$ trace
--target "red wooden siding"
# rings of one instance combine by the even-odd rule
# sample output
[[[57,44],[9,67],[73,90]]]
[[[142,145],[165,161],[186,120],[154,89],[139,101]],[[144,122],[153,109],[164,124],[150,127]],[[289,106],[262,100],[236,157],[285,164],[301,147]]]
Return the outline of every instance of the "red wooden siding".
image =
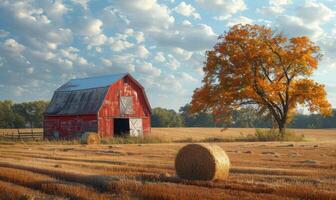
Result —
[[[53,137],[54,132],[57,131],[59,134],[60,138],[70,138],[79,137],[75,134],[79,134],[83,132],[90,131],[97,131],[98,127],[96,126],[98,125],[97,120],[97,115],[79,115],[75,116],[73,115],[70,115],[66,116],[45,116],[44,123],[44,131],[45,137],[49,138]]]
[[[114,84],[110,87],[106,95],[102,105],[98,113],[98,125],[99,129],[98,131],[102,137],[109,137],[113,136],[113,118],[141,118],[143,123],[143,130],[145,135],[150,132],[150,112],[148,107],[146,103],[145,97],[143,93],[141,88],[131,79],[129,77],[125,77]],[[121,116],[120,111],[120,96],[133,96],[133,106],[134,112],[132,114]]]
[[[48,138],[52,138],[55,131],[59,133],[60,138],[71,138],[80,136],[81,133],[88,131],[94,131],[99,133],[103,137],[113,137],[114,126],[114,118],[142,118],[143,134],[146,135],[151,131],[150,106],[143,89],[129,74],[118,80],[109,86],[105,93],[97,93],[103,95],[103,99],[100,103],[96,113],[58,114],[54,114],[51,112],[45,114],[44,119],[44,135]],[[132,97],[133,105],[133,114],[121,115],[120,110],[120,96],[125,96]],[[88,89],[86,94],[84,90],[75,90],[70,93],[78,93],[79,97],[76,99],[86,99],[82,97],[85,96],[91,91],[99,90],[99,88],[95,88],[93,89]],[[58,103],[57,106],[61,109],[65,108],[65,104]],[[85,108],[85,105],[77,105],[78,100],[74,106]],[[50,104],[50,108],[56,105]],[[66,108],[71,110],[68,105]]]

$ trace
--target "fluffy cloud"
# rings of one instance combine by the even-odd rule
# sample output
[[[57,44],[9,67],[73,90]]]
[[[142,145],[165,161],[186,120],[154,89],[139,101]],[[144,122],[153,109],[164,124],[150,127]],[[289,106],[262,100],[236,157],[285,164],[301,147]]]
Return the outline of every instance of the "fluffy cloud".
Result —
[[[71,1],[80,5],[86,10],[88,9],[88,4],[89,0],[71,0]]]
[[[149,76],[153,76],[155,77],[160,76],[161,72],[161,70],[153,66],[152,63],[145,62],[142,64],[140,64],[136,66],[136,71]]]
[[[151,37],[156,40],[158,44],[162,46],[173,47],[178,47],[187,50],[192,51],[196,51],[208,49],[215,44],[217,37],[210,26],[203,24],[194,25],[190,24],[184,24],[175,25],[175,27],[169,31],[162,32],[162,31],[151,32]]]
[[[326,22],[330,20],[334,15],[334,11],[333,11],[323,4],[322,3],[318,3],[311,1],[306,1],[305,4],[296,8],[295,16],[286,15],[280,16],[277,21],[281,29],[285,30],[290,36],[305,35],[309,36],[315,39],[320,38],[323,34],[323,30],[321,26]]]
[[[197,3],[201,6],[211,11],[215,11],[221,15],[222,16],[230,16],[240,11],[242,11],[246,9],[246,5],[244,1],[245,0],[196,0]]]
[[[101,33],[103,24],[102,20],[96,19],[85,18],[80,20],[78,30],[79,30],[79,34],[86,36],[91,36],[96,35],[100,33]]]
[[[270,0],[269,2],[269,6],[267,7],[258,8],[257,11],[258,12],[262,14],[271,16],[274,15],[279,14],[284,12],[286,10],[282,7],[290,4],[293,2],[290,0]]]
[[[144,45],[140,45],[136,47],[135,53],[138,57],[142,58],[146,58],[150,53],[149,52]]]
[[[240,16],[236,18],[231,18],[229,19],[227,24],[228,26],[232,26],[238,24],[244,24],[242,25],[248,24],[252,24],[253,22],[253,20],[244,16]]]
[[[165,29],[172,24],[175,20],[170,14],[170,10],[166,5],[161,5],[155,0],[138,0],[131,3],[127,1],[123,0],[113,0],[111,6],[118,10],[117,15],[122,18],[126,17],[132,27],[139,29],[148,30],[159,30],[163,28]]]
[[[166,59],[163,52],[158,52],[155,57],[154,59],[159,62],[165,62]]]
[[[141,43],[145,41],[144,33],[140,31],[135,31],[132,29],[128,29],[124,32],[129,36],[135,38],[135,39],[138,44]]]
[[[0,29],[0,38],[7,37],[9,34],[10,33],[4,30]]]
[[[18,54],[22,52],[25,48],[23,45],[17,42],[13,39],[7,39],[4,43],[4,45],[3,43],[5,49],[14,53]]]
[[[127,36],[126,37],[120,34],[115,37],[110,37],[108,41],[108,42],[110,45],[111,50],[114,51],[119,52],[134,46],[133,44],[126,40]]]
[[[174,11],[184,16],[190,17],[191,16],[196,19],[200,19],[201,17],[199,13],[197,13],[195,8],[190,4],[186,4],[185,2],[181,2],[177,7],[175,7]]]

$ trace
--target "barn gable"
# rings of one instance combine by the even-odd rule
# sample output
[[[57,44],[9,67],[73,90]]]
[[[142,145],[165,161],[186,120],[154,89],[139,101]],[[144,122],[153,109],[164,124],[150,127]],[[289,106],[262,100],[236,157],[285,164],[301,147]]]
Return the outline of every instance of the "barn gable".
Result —
[[[131,78],[141,89],[144,93],[143,87],[131,76],[127,73],[122,73],[118,74],[115,74],[103,76],[75,79],[69,81],[56,90],[51,101],[46,110],[45,115],[72,115],[93,114],[97,114],[99,110],[102,105],[107,92],[108,92],[109,86],[115,83],[119,80],[127,76]],[[144,92],[145,101],[149,109],[149,112],[151,112],[150,106],[147,98]]]

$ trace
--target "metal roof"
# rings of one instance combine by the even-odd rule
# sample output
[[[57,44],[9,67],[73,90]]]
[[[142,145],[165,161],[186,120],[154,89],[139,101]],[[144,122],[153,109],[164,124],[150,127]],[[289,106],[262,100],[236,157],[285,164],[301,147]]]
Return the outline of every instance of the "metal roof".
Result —
[[[149,109],[149,112],[151,112],[151,108],[144,90],[140,83],[135,80],[130,74],[126,73],[122,73],[118,74],[114,74],[102,76],[76,79],[73,79],[69,81],[56,90],[51,101],[46,109],[45,114],[50,115],[66,115],[89,114],[96,114],[99,110],[103,102],[107,92],[110,85],[127,76],[133,80],[141,89],[144,95],[145,101]]]
[[[75,115],[82,114],[96,114],[101,106],[106,94],[108,87],[98,87],[100,88],[85,89],[81,90],[67,91],[56,91],[53,96],[53,97],[46,110],[44,114],[55,115],[68,115],[77,114]]]
[[[98,88],[102,87],[106,87],[112,84],[126,76],[129,73],[121,73],[117,74],[113,74],[102,76],[92,77],[84,78],[72,79],[66,83],[56,90],[56,92],[67,91],[71,91],[87,89]]]

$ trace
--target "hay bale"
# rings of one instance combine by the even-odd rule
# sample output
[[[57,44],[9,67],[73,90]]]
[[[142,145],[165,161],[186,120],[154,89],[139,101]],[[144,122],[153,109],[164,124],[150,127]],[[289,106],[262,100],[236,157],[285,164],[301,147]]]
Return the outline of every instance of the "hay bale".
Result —
[[[100,140],[100,139],[98,134],[93,132],[88,132],[84,133],[81,137],[81,144],[99,144]]]
[[[229,173],[230,162],[228,157],[224,150],[218,146],[214,144],[209,144],[206,143],[202,144],[191,144],[187,145],[180,149],[176,157],[175,162],[175,167],[178,177],[189,180],[214,180],[218,179],[223,180],[227,178]]]

